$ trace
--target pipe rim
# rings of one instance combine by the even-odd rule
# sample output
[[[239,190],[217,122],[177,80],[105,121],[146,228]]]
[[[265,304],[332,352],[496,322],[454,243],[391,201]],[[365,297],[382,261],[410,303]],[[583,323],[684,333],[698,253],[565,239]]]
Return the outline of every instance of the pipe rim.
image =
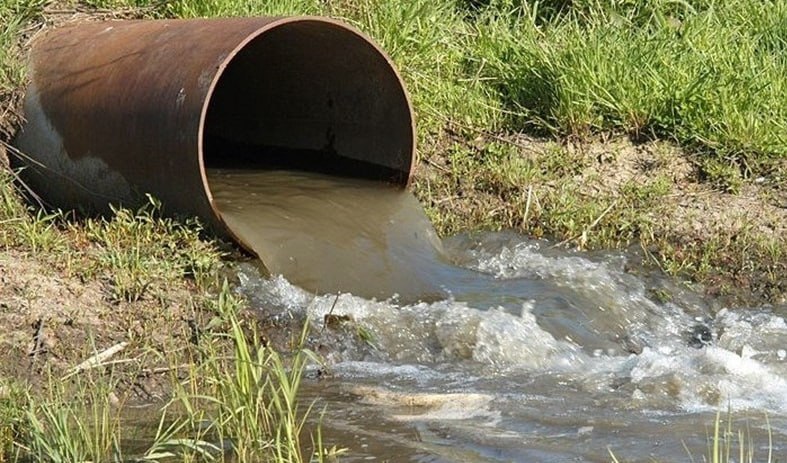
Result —
[[[208,111],[215,90],[223,76],[228,66],[243,49],[247,47],[250,43],[271,30],[290,24],[308,22],[327,24],[344,30],[354,35],[370,46],[377,54],[383,58],[396,79],[407,107],[409,117],[411,142],[409,164],[407,168],[407,177],[401,186],[406,189],[411,182],[413,167],[415,163],[417,137],[413,105],[404,81],[391,58],[367,35],[355,27],[335,19],[309,15],[304,16],[282,17],[264,25],[245,37],[241,42],[230,51],[217,68],[206,93],[201,108],[198,130],[198,142],[197,151],[199,168],[203,189],[214,217],[235,242],[239,244],[247,251],[255,255],[254,251],[228,226],[214,201],[205,165],[204,146],[204,132]]]

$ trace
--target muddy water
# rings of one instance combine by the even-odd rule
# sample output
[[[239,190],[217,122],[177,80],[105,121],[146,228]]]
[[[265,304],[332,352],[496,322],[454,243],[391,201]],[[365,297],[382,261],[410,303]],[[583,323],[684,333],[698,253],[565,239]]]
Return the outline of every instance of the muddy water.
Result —
[[[449,268],[444,261],[439,240],[416,200],[407,191],[367,180],[342,178],[313,173],[283,170],[258,170],[210,170],[209,177],[215,202],[224,220],[258,255],[271,274],[286,275],[289,280],[303,288],[319,293],[348,292],[369,298],[388,298],[396,294],[404,300],[435,299],[447,295],[440,284],[440,275]]]
[[[364,245],[333,267],[319,260],[332,250],[320,250],[311,259],[319,269],[296,285],[295,277],[263,276],[255,266],[238,265],[239,290],[265,315],[277,320],[314,320],[310,345],[324,355],[328,366],[315,366],[305,394],[329,408],[323,419],[328,441],[351,449],[344,461],[482,462],[515,461],[609,461],[608,448],[625,461],[701,461],[707,454],[707,433],[717,410],[731,408],[738,420],[733,426],[751,434],[756,461],[767,459],[766,413],[774,436],[775,455],[783,459],[787,452],[787,332],[786,307],[724,307],[714,305],[687,286],[641,270],[634,254],[588,254],[562,251],[512,233],[458,236],[437,244],[430,231],[411,234],[391,229],[406,223],[414,213],[385,213],[371,225],[375,233],[358,233],[365,220],[352,221],[337,212],[384,211],[383,202],[398,199],[413,208],[412,199],[401,199],[399,192],[360,193],[370,186],[351,183],[354,199],[329,213],[319,203],[300,210],[322,213],[320,220],[339,224],[311,223],[313,230],[350,228],[344,234]],[[353,259],[386,258],[408,274],[402,279],[379,276],[379,267]],[[387,299],[380,295],[412,280],[419,284],[404,298]],[[312,191],[302,176],[292,173],[298,184],[288,196],[308,196]],[[350,278],[334,274],[354,265],[368,266]],[[371,253],[368,242],[381,236],[393,236]],[[322,327],[328,312],[342,323]],[[361,204],[368,197],[381,203],[367,207]],[[417,253],[394,249],[412,244]],[[418,212],[416,223],[431,230]],[[320,283],[322,277],[333,282],[330,289]],[[366,273],[375,284],[364,285]],[[283,239],[292,232],[278,231]],[[343,284],[357,285],[348,291]]]
[[[492,279],[480,273],[451,264],[433,228],[413,194],[398,187],[368,180],[330,176],[318,173],[278,169],[272,170],[212,169],[208,174],[215,203],[225,222],[256,252],[270,275],[285,275],[289,281],[314,293],[349,293],[367,298],[394,299],[401,303],[444,299],[460,288],[469,288],[480,283],[486,288]]]

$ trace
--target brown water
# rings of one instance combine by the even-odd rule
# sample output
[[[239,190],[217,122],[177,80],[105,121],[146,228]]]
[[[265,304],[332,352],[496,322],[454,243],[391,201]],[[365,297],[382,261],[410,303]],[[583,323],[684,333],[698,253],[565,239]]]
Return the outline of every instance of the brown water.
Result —
[[[350,293],[364,297],[387,299],[396,295],[401,300],[436,299],[446,296],[446,290],[441,284],[441,277],[447,267],[439,239],[416,199],[408,192],[400,188],[368,180],[335,177],[318,173],[283,170],[246,170],[216,169],[208,174],[216,205],[227,224],[258,255],[270,274],[284,275],[289,281],[316,293]]]
[[[442,244],[421,206],[411,193],[399,187],[371,180],[339,177],[321,173],[282,169],[255,170],[245,169],[210,169],[208,175],[215,203],[226,223],[258,256],[268,275],[283,275],[288,281],[317,294],[351,293],[365,298],[386,299],[393,298],[400,303],[437,300],[461,294],[464,299],[472,299],[479,289],[481,298],[487,300],[494,291],[495,277],[453,264],[444,251]],[[536,282],[521,287],[528,291],[548,291]],[[498,297],[506,300],[510,295],[507,287]]]
[[[717,307],[683,284],[643,270],[632,253],[591,254],[558,250],[513,232],[456,236],[440,243],[416,201],[406,192],[376,183],[293,172],[245,172],[224,170],[210,172],[211,185],[225,220],[256,250],[271,272],[267,276],[248,264],[238,266],[239,291],[266,315],[314,323],[312,342],[327,361],[313,381],[304,382],[304,394],[328,406],[323,421],[329,443],[351,448],[344,461],[483,462],[542,461],[609,461],[608,447],[626,461],[690,461],[701,461],[707,450],[705,423],[712,423],[717,410],[731,407],[737,417],[751,420],[735,424],[754,435],[756,460],[761,460],[768,442],[763,417],[768,414],[776,455],[784,457],[787,440],[787,307]],[[321,326],[329,312],[371,335],[359,338],[356,330]],[[669,302],[651,295],[655,293],[671,295]]]

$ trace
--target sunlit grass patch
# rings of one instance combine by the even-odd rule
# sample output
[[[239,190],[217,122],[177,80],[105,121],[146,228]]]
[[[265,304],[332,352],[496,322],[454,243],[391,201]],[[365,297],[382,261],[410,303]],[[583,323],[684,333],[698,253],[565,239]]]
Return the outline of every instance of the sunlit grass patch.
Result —
[[[25,63],[25,53],[22,46],[23,37],[30,33],[29,26],[41,17],[41,13],[46,3],[46,0],[6,0],[0,3],[0,169],[4,168],[5,156],[5,150],[2,143],[7,142],[17,129],[21,119],[18,109],[21,105],[22,94],[21,89],[26,85],[27,73]]]
[[[221,254],[210,241],[204,241],[199,234],[203,231],[197,220],[182,221],[160,216],[161,204],[150,196],[148,204],[135,211],[116,207],[111,218],[92,218],[79,222],[70,222],[69,231],[75,242],[85,241],[84,255],[92,259],[94,264],[87,269],[109,278],[114,297],[119,300],[133,301],[143,296],[148,290],[166,286],[168,282],[187,277],[194,278],[199,284],[208,283],[218,270]]]
[[[28,204],[23,200],[14,184],[15,174],[7,170],[0,169],[0,249],[14,249],[35,254],[40,253],[58,253],[63,252],[67,245],[64,237],[58,226],[61,222],[62,217],[59,212],[47,212]]]
[[[733,2],[679,2],[686,7],[680,13],[669,10],[680,3],[663,2],[648,12],[646,7],[620,7],[600,1],[545,20],[534,5],[522,4],[505,15],[490,6],[478,19],[479,40],[476,52],[487,66],[478,70],[497,87],[502,103],[518,116],[511,119],[510,129],[539,129],[549,133],[584,136],[590,133],[618,131],[640,136],[676,139],[689,148],[735,167],[744,174],[767,171],[772,159],[787,156],[787,64],[780,50],[784,49],[783,25],[787,22],[787,8],[781,2],[758,2],[741,0]],[[709,168],[708,176],[726,187],[725,176]]]
[[[15,92],[24,84],[26,75],[23,63],[24,58],[19,46],[19,35],[28,23],[40,15],[46,2],[45,0],[7,0],[0,4],[0,96],[7,97],[10,93]]]
[[[47,212],[37,206],[29,204],[21,197],[14,182],[14,175],[7,171],[0,172],[0,249],[20,251],[35,255],[69,274],[87,278],[100,278],[107,282],[112,298],[118,301],[135,301],[150,293],[159,292],[184,278],[191,278],[199,285],[207,285],[213,281],[220,266],[222,254],[211,240],[205,239],[201,225],[196,219],[180,220],[161,216],[161,203],[150,197],[147,204],[136,210],[115,207],[111,216],[80,219],[69,217],[59,211]]]

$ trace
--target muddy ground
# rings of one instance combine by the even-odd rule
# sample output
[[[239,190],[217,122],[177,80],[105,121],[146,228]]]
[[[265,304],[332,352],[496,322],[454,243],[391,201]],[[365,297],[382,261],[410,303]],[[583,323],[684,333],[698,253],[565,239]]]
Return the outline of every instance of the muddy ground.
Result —
[[[145,298],[132,302],[120,302],[112,299],[104,282],[96,280],[86,281],[44,264],[34,255],[5,250],[0,252],[0,349],[3,354],[0,363],[0,385],[5,381],[21,382],[35,386],[46,381],[50,377],[61,378],[88,366],[84,363],[104,352],[115,352],[110,356],[104,356],[100,363],[108,364],[122,376],[123,387],[143,399],[161,397],[168,381],[168,374],[182,362],[189,361],[189,347],[193,345],[200,326],[204,326],[206,313],[201,307],[198,291],[187,281],[178,288],[172,288],[165,298]]]

